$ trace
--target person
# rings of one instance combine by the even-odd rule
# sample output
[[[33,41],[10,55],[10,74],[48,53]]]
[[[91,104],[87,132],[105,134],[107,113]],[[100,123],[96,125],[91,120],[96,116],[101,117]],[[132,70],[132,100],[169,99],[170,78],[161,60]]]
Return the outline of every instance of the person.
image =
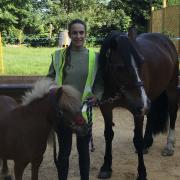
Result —
[[[88,49],[84,46],[86,37],[86,24],[82,20],[78,19],[74,19],[69,23],[68,30],[68,34],[71,40],[70,44],[67,48],[58,50],[52,54],[52,60],[51,64],[49,68],[49,72],[47,76],[55,79],[56,83],[60,86],[62,84],[67,84],[71,85],[77,89],[81,94],[82,102],[90,98],[94,102],[101,99],[103,92],[103,82],[101,78],[100,68],[98,66],[98,53],[95,53],[92,49]],[[61,129],[56,132],[57,134],[59,146],[58,163],[57,169],[58,171],[58,176],[60,180],[67,180],[68,176],[69,162],[69,158],[72,146],[72,131],[69,129]],[[89,180],[90,161],[89,146],[91,136],[89,132],[86,136],[81,136],[77,135],[77,148],[79,156],[79,164],[81,180]]]

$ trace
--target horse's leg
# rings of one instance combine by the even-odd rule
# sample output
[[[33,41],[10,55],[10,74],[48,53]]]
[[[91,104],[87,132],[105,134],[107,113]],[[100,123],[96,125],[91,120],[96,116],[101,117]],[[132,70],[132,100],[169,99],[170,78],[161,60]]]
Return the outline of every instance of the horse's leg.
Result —
[[[109,104],[105,104],[100,107],[104,120],[105,126],[104,134],[105,138],[105,140],[106,144],[104,145],[106,146],[105,149],[104,163],[103,164],[98,175],[98,178],[110,178],[112,174],[112,167],[111,169],[112,163],[112,142],[114,135],[113,129],[112,128],[113,124],[112,119],[112,111],[113,107]]]
[[[43,156],[31,162],[32,168],[31,173],[32,171],[31,176],[31,180],[38,180],[38,174],[40,165],[43,159]]]
[[[2,163],[3,161],[2,166],[2,174],[4,174],[4,175],[8,173],[8,169],[7,160],[6,159],[2,159]]]
[[[11,176],[7,173],[9,172],[7,161],[6,159],[2,159],[2,174],[4,178],[4,180],[12,180]]]
[[[143,153],[146,154],[148,153],[148,149],[152,146],[153,142],[153,138],[152,127],[152,118],[151,113],[150,111],[147,115],[146,127],[144,137],[144,144]]]
[[[29,162],[21,160],[19,161],[14,161],[14,166],[15,180],[22,180],[22,178],[24,170],[28,163]]]
[[[168,133],[167,139],[167,143],[165,147],[162,151],[162,155],[165,156],[170,156],[174,154],[175,138],[175,125],[177,116],[178,106],[177,98],[176,93],[167,93],[168,97],[168,101],[169,107],[168,105],[169,109],[168,107],[169,115],[169,120],[170,118]]]
[[[146,179],[147,174],[146,173],[146,169],[144,164],[143,151],[143,122],[144,118],[143,116],[141,117],[134,117],[134,122],[135,126],[134,131],[134,137],[133,139],[134,145],[137,151],[138,157],[138,175],[137,179],[140,180],[146,180],[147,178]]]

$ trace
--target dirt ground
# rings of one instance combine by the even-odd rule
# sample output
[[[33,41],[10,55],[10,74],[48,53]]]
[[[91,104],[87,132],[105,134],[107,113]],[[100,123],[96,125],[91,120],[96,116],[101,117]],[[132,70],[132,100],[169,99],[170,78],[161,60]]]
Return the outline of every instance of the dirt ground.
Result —
[[[113,142],[113,172],[111,180],[135,180],[137,172],[137,156],[134,152],[134,148],[132,140],[133,136],[133,130],[134,126],[132,116],[127,110],[120,108],[116,108],[113,112],[115,125],[114,130],[115,134]],[[166,135],[160,135],[155,138],[153,146],[150,150],[149,154],[145,155],[145,163],[147,170],[148,180],[180,180],[180,110],[178,114],[176,129],[176,145],[175,152],[174,156],[168,157],[161,157],[161,151],[164,146],[166,142]],[[103,162],[104,150],[104,145],[105,145],[103,133],[104,129],[103,119],[98,108],[95,108],[96,122],[95,120],[93,131],[94,142],[95,148],[95,152],[91,152],[91,159],[90,180],[98,180],[97,176],[99,169]],[[39,180],[57,180],[57,173],[53,161],[52,151],[52,147],[48,146],[46,151],[44,155],[44,159],[41,165],[39,175]],[[74,143],[70,158],[69,176],[68,180],[80,180],[79,173],[77,152],[75,144],[75,136],[72,143]],[[24,180],[30,180],[30,165],[26,169],[24,176]]]

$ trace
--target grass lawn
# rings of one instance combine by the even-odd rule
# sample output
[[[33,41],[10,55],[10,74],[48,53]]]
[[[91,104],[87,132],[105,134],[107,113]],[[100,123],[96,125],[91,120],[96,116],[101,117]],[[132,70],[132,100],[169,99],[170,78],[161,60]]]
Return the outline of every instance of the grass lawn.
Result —
[[[5,71],[4,75],[17,75],[22,76],[35,75],[46,75],[48,71],[50,63],[51,63],[51,53],[55,51],[58,48],[47,48],[41,47],[37,48],[27,47],[3,47],[3,53],[4,67]],[[100,49],[96,48],[95,47],[95,51],[97,51]]]
[[[46,75],[48,71],[49,66],[51,62],[51,54],[56,48],[41,48],[21,47],[3,47],[3,53],[4,67],[5,71],[4,75],[21,75],[19,76],[28,75]]]

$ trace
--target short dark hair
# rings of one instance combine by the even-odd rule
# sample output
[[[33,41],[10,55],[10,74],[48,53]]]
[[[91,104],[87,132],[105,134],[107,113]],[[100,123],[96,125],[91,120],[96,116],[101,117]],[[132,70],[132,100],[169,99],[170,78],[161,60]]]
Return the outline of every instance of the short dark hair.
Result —
[[[86,27],[87,29],[86,25],[87,24],[83,21],[79,19],[75,19],[71,21],[68,26],[68,29],[69,33],[73,24],[82,24],[84,27],[86,32]]]

